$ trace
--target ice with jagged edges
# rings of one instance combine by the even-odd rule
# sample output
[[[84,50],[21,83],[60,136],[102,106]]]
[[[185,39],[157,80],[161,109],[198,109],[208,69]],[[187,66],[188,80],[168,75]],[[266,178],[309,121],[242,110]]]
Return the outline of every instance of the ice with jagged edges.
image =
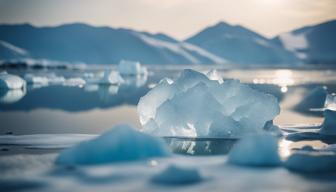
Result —
[[[20,89],[24,88],[26,84],[25,80],[24,80],[20,77],[15,75],[9,74],[5,71],[4,72],[0,72],[0,89],[5,89],[9,90],[14,89]]]
[[[332,135],[336,136],[336,111],[334,110],[329,109],[325,109],[323,113],[324,115],[324,120],[323,122],[320,130],[319,133],[325,135]]]
[[[91,165],[109,163],[133,161],[159,157],[165,157],[170,155],[170,152],[163,140],[159,138],[140,132],[126,125],[120,125],[114,127],[109,131],[94,139],[82,142],[75,146],[61,152],[56,161],[56,164],[65,165]]]
[[[253,89],[247,85],[241,83],[237,80],[227,80],[223,81],[216,76],[214,80],[210,80],[205,74],[189,69],[185,69],[175,81],[167,78],[161,80],[158,85],[151,90],[144,96],[140,100],[137,107],[140,120],[145,132],[160,136],[176,136],[199,137],[239,137],[245,134],[264,132],[266,124],[279,114],[280,108],[277,99],[273,96]]]
[[[141,66],[140,62],[135,61],[121,60],[118,66],[118,70],[121,75],[147,75],[148,72],[146,67],[142,66]]]
[[[164,170],[158,174],[153,176],[151,180],[153,183],[167,185],[184,185],[196,183],[201,182],[203,179],[200,173],[199,172],[196,168],[187,168],[175,165],[170,165]]]
[[[254,135],[249,135],[244,137],[236,144],[234,146],[229,153],[228,162],[232,164],[248,166],[276,166],[280,165],[281,161],[278,152],[278,141],[273,135],[269,134],[258,134]]]

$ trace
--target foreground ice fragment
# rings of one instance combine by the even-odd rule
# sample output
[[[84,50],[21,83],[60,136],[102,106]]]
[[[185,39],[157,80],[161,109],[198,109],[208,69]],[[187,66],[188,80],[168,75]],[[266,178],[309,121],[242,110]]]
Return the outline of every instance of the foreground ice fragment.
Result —
[[[131,61],[121,60],[118,66],[118,70],[121,75],[147,75],[147,68],[141,65],[139,62],[135,61]]]
[[[90,165],[108,163],[129,161],[142,160],[155,157],[162,157],[169,156],[170,153],[165,143],[159,138],[154,137],[140,132],[126,125],[120,125],[113,128],[109,131],[94,139],[80,143],[77,145],[60,153],[56,161],[57,164],[68,165]]]
[[[6,72],[1,72],[0,75],[0,89],[19,89],[23,88],[26,84],[25,80],[24,80],[18,76],[10,74],[9,74]]]
[[[277,166],[281,164],[280,158],[278,154],[278,142],[276,138],[269,134],[261,134],[259,135],[250,135],[243,138],[236,144],[234,146],[229,153],[228,162],[234,164],[238,165],[253,166]]]
[[[286,168],[293,171],[309,173],[333,172],[336,172],[336,153],[332,152],[333,151],[311,150],[306,150],[308,151],[303,151],[294,153],[290,156],[284,164]]]
[[[145,132],[161,136],[176,136],[199,137],[239,137],[248,133],[257,133],[264,132],[264,128],[266,124],[279,114],[280,108],[277,100],[274,96],[260,92],[236,80],[225,80],[222,84],[217,80],[211,80],[205,75],[194,70],[186,69],[181,74],[175,81],[168,79],[164,79],[144,96],[140,100],[138,104],[138,113]]]
[[[175,165],[171,165],[157,175],[152,176],[152,182],[159,184],[168,185],[182,185],[191,184],[199,182],[201,182],[203,179],[199,172],[196,168],[188,168],[180,167]]]

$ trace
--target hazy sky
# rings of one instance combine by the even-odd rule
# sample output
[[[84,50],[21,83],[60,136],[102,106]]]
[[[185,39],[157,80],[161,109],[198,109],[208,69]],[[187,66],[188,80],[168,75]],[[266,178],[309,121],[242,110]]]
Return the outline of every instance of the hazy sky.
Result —
[[[39,26],[48,25],[56,25],[64,23],[79,22],[83,22],[95,25],[106,25],[114,27],[124,27],[153,32],[163,32],[180,39],[185,38],[197,32],[207,26],[212,25],[220,21],[225,21],[232,24],[240,24],[264,35],[271,37],[282,32],[306,25],[313,24],[336,18],[336,0],[0,0],[0,23],[19,23],[28,22]]]

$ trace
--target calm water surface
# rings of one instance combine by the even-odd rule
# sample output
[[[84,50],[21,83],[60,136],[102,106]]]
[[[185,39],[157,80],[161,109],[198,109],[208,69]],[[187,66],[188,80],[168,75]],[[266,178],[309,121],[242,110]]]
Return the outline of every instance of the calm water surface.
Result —
[[[136,106],[140,97],[144,95],[161,79],[165,77],[174,78],[178,76],[182,68],[163,69],[149,68],[150,74],[145,77],[125,77],[126,83],[119,86],[102,86],[94,85],[74,86],[52,85],[45,86],[29,85],[26,90],[19,92],[6,92],[2,91],[0,94],[0,134],[13,134],[18,135],[27,134],[66,133],[99,134],[109,129],[118,124],[125,123],[141,129],[137,113]],[[225,79],[232,78],[239,79],[243,82],[249,84],[255,88],[260,90],[272,94],[278,98],[281,106],[281,113],[275,120],[275,124],[286,126],[304,124],[317,124],[323,122],[322,114],[318,112],[312,112],[307,109],[296,109],[295,107],[304,97],[310,91],[319,86],[326,86],[329,92],[336,92],[336,70],[274,69],[219,69],[218,72]],[[88,68],[81,70],[11,70],[10,73],[14,73],[22,76],[27,73],[47,75],[53,74],[67,78],[74,77],[82,77],[86,74],[97,74],[102,72],[103,68],[93,69]],[[216,148],[216,141],[207,145],[214,148],[212,150],[228,150]],[[174,142],[169,140],[170,146],[177,146],[179,141]],[[207,72],[210,68],[199,68],[200,71]],[[176,153],[186,153],[182,151],[176,149]],[[227,141],[228,145],[232,145],[230,141]],[[206,144],[198,144],[201,146]]]

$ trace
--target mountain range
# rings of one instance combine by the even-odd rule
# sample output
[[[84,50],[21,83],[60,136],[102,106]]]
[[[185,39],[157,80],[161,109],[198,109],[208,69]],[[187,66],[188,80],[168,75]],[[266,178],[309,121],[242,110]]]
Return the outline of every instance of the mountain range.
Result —
[[[286,64],[321,63],[332,64],[336,63],[336,20],[312,26],[305,27],[282,34],[272,39],[267,38],[242,26],[220,22],[213,26],[208,27],[184,41],[180,41],[162,33],[155,34],[123,28],[97,27],[80,23],[68,24],[52,27],[38,27],[27,24],[0,24],[0,60],[22,59],[29,58],[68,62],[83,62],[89,64],[115,64],[124,59],[129,60],[135,60],[145,64],[222,64],[227,63],[247,65],[252,64]]]

